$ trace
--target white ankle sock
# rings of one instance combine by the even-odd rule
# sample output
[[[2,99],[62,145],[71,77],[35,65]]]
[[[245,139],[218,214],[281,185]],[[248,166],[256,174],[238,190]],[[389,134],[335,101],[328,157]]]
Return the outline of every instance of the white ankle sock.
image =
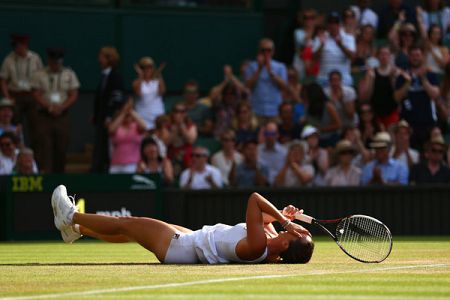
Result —
[[[80,225],[78,224],[74,224],[72,227],[74,231],[80,234],[81,234],[80,229]]]

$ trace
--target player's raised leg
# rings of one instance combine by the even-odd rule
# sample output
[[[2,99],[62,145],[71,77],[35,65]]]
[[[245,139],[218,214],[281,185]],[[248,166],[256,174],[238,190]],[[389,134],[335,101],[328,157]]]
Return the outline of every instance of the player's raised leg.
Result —
[[[130,240],[134,240],[149,251],[153,252],[160,261],[163,262],[173,236],[177,231],[174,227],[169,224],[156,219],[135,217],[115,217],[92,214],[83,214],[75,212],[73,216],[73,222],[89,229],[100,235],[99,237],[123,235]]]
[[[127,217],[115,217],[92,214],[84,214],[78,213],[74,203],[68,197],[66,188],[61,184],[54,191],[52,197],[52,203],[55,219],[55,226],[61,231],[67,230],[74,224],[78,224],[89,229],[101,236],[106,235],[115,236],[122,235],[129,239],[137,242],[142,246],[155,254],[158,259],[163,262],[172,238],[177,231],[175,227],[159,220],[149,218]]]

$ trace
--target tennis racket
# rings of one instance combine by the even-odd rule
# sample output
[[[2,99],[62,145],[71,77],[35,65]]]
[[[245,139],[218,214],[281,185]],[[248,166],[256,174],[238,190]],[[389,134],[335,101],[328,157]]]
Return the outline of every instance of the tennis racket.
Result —
[[[339,219],[331,220],[318,220],[308,215],[296,213],[295,218],[300,221],[318,226],[320,229],[333,238],[342,251],[355,260],[366,263],[378,263],[383,261],[390,255],[392,248],[392,236],[387,226],[375,218],[363,215],[353,215]],[[326,225],[335,227],[335,234],[324,226]]]

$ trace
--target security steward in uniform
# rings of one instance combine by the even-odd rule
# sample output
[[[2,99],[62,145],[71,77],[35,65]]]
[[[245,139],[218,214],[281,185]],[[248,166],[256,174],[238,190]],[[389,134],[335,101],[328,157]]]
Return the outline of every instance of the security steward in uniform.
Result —
[[[79,81],[75,73],[72,69],[63,66],[64,50],[56,48],[47,49],[48,59],[48,66],[35,73],[32,83],[33,95],[38,107],[36,115],[36,131],[38,135],[37,146],[35,150],[36,158],[40,169],[42,173],[63,173],[65,168],[66,154],[70,139],[70,128],[68,110],[75,102],[78,96]]]
[[[34,131],[35,125],[35,103],[31,91],[31,80],[34,73],[43,68],[43,64],[39,55],[29,49],[29,44],[30,36],[21,34],[11,34],[11,42],[12,50],[5,58],[0,70],[0,85],[4,97],[13,100],[15,109],[15,123],[21,123],[23,126],[26,143],[34,147],[35,137]]]

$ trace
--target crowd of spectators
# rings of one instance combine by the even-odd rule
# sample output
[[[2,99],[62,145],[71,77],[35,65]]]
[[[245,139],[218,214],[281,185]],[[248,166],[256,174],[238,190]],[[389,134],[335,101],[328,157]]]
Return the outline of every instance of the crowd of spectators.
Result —
[[[373,9],[369,0],[357,0],[355,5],[349,7],[341,13],[331,12],[325,16],[312,9],[299,12],[299,27],[294,31],[295,53],[291,66],[275,59],[275,43],[269,38],[260,39],[254,60],[244,60],[236,74],[229,64],[223,67],[223,80],[202,97],[196,80],[185,81],[182,100],[176,103],[167,112],[164,103],[166,83],[163,77],[165,63],[158,64],[149,56],[141,58],[135,66],[136,77],[132,85],[132,95],[127,96],[122,76],[118,70],[119,54],[114,47],[101,48],[98,55],[101,75],[95,101],[92,121],[95,140],[91,172],[128,173],[160,173],[165,184],[188,189],[218,189],[228,187],[274,186],[279,187],[384,185],[400,185],[430,183],[450,183],[450,153],[444,138],[450,123],[450,57],[446,45],[450,37],[450,10],[439,0],[425,0],[423,6],[414,8],[399,0],[391,0],[379,10]],[[64,50],[48,49],[48,66],[43,65],[40,57],[28,48],[29,36],[12,35],[12,53],[5,58],[0,71],[3,98],[0,102],[0,174],[63,173],[68,143],[69,122],[67,112],[76,100],[80,84],[74,71],[63,66]],[[215,153],[196,142],[202,139],[216,139],[222,147]]]

